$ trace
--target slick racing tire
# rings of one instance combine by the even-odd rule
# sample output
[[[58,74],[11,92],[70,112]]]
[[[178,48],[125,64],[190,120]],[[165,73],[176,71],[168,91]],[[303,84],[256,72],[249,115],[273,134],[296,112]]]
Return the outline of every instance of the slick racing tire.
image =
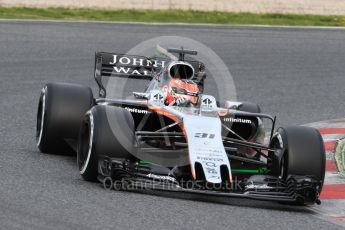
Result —
[[[240,105],[239,104],[238,110],[240,111],[254,113],[261,113],[261,107],[260,109],[259,105],[253,103],[245,102]]]
[[[40,151],[44,153],[65,154],[70,154],[74,152],[65,141],[65,139],[77,139],[80,125],[84,115],[92,106],[94,101],[92,92],[89,87],[74,84],[54,83],[49,83],[42,89],[38,105],[37,119],[36,140],[37,145]]]
[[[300,126],[292,126],[285,128],[280,128],[276,131],[280,134],[284,151],[281,161],[280,171],[280,175],[285,179],[290,175],[299,175],[303,176],[308,175],[313,176],[316,180],[321,181],[321,186],[318,192],[321,192],[324,179],[325,175],[325,164],[326,160],[325,151],[324,147],[323,140],[318,130],[310,127]]]
[[[80,173],[83,179],[87,181],[97,181],[98,171],[98,161],[105,157],[125,159],[130,157],[134,150],[135,152],[134,145],[134,121],[130,112],[123,108],[101,105],[97,105],[87,112],[83,120],[79,133],[77,155],[77,160]]]

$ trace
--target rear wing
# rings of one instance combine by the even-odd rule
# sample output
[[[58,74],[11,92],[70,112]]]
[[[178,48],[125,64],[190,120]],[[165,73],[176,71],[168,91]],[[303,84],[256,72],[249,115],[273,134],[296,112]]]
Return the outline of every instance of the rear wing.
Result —
[[[151,58],[143,56],[102,52],[97,52],[95,55],[95,59],[94,76],[97,83],[99,87],[99,96],[105,99],[106,95],[106,90],[102,82],[102,77],[114,77],[127,78],[144,79],[151,80],[155,75],[157,73],[171,62],[171,59],[159,57],[151,57]],[[198,73],[204,73],[205,67],[203,63],[198,61],[192,60],[184,60],[192,65],[196,72],[193,80],[199,84],[202,89],[203,87],[203,81],[207,75]],[[172,49],[170,50],[173,52],[176,50]],[[183,51],[187,54],[187,51]]]
[[[97,83],[99,87],[99,97],[106,97],[106,91],[104,86],[102,82],[102,77],[115,77],[126,78],[147,79],[149,80],[153,78],[155,72],[156,72],[163,68],[167,64],[167,60],[163,59],[151,59],[147,57],[143,56],[123,54],[110,53],[102,52],[97,52],[95,55],[95,61],[94,76]]]

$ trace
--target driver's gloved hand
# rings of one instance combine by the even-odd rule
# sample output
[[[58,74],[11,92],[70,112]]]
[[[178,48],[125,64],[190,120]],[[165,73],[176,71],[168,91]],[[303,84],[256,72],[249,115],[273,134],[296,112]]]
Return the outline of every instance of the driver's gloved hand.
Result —
[[[174,105],[179,106],[186,106],[189,102],[190,101],[183,97],[179,97],[181,98],[177,98],[175,101]]]

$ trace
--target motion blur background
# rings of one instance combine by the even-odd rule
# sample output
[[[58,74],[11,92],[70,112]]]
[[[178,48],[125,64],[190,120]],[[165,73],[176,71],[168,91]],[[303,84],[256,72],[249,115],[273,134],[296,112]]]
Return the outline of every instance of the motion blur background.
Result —
[[[241,12],[260,13],[282,13],[305,14],[332,15],[345,15],[345,0],[201,0],[183,0],[127,0],[78,0],[80,1],[68,0],[61,1],[59,0],[0,0],[0,6],[14,6],[37,7],[61,7],[84,8],[120,9],[175,9],[209,11]]]

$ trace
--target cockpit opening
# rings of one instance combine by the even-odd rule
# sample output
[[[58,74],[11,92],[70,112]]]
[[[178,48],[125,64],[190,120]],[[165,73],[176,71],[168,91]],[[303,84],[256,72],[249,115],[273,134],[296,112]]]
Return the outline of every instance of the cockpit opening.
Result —
[[[172,65],[171,65],[169,69],[169,73],[172,78],[176,78],[177,77],[181,79],[189,79],[193,78],[194,74],[194,70],[192,66],[187,64],[181,63],[176,63]]]

